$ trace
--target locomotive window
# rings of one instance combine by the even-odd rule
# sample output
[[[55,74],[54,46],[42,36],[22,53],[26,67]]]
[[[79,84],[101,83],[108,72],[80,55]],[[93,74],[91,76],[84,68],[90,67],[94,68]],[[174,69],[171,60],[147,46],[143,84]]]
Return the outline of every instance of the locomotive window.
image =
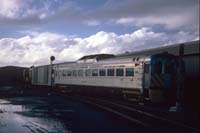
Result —
[[[83,76],[83,70],[78,70],[78,76]]]
[[[144,73],[149,73],[149,64],[145,64],[144,67]]]
[[[134,68],[126,68],[126,76],[134,76]]]
[[[124,69],[122,68],[117,68],[116,71],[116,76],[124,76]]]
[[[87,69],[85,72],[86,77],[87,76],[91,76],[91,69]]]
[[[106,72],[105,69],[100,69],[99,71],[99,75],[102,76],[106,76]]]
[[[92,72],[92,76],[98,76],[98,69],[93,69]]]
[[[107,69],[107,76],[114,76],[114,69]]]
[[[77,71],[75,70],[72,71],[73,75],[73,76],[77,76]]]

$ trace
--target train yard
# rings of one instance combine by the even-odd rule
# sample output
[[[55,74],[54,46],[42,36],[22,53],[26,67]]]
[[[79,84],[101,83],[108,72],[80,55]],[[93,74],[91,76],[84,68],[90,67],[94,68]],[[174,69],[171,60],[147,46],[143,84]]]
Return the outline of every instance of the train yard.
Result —
[[[185,112],[181,114],[179,113],[173,113],[169,112],[164,108],[158,108],[153,107],[150,105],[145,105],[141,103],[134,101],[136,102],[129,102],[129,103],[126,101],[107,98],[86,96],[76,95],[68,95],[58,94],[64,96],[65,96],[70,99],[74,99],[101,109],[121,117],[129,121],[134,125],[136,125],[142,129],[144,129],[149,132],[167,132],[165,133],[174,132],[188,132],[192,133],[193,132],[195,133],[200,131],[200,130],[197,123],[199,123],[198,114],[191,114],[189,112]],[[185,117],[187,116],[185,115],[190,115],[189,119]]]
[[[32,94],[32,96],[22,95],[17,94],[14,96],[9,96],[9,95],[0,98],[0,133],[11,133],[15,132],[28,133],[61,133],[84,132],[94,132],[98,133],[107,132],[114,132],[118,133],[125,132],[130,133],[135,132],[139,132],[139,129],[136,129],[131,125],[125,120],[119,117],[95,108],[79,101],[75,100],[71,100],[65,97],[54,95],[49,96],[45,95],[38,94]]]
[[[104,97],[93,97],[85,95],[80,95],[69,93],[65,93],[51,92],[51,95],[48,96],[48,92],[44,92],[43,94],[29,90],[29,95],[27,89],[23,94],[12,92],[16,95],[7,95],[6,97],[2,97],[0,101],[1,111],[0,115],[1,117],[1,127],[1,132],[8,132],[11,130],[9,128],[13,121],[7,120],[12,117],[12,116],[16,118],[20,117],[22,123],[18,122],[15,126],[16,130],[21,130],[24,132],[39,132],[37,131],[46,132],[79,132],[81,130],[87,132],[99,130],[99,132],[119,132],[126,131],[127,133],[132,132],[150,132],[154,133],[165,132],[167,133],[172,132],[186,132],[195,133],[200,131],[198,124],[199,122],[198,115],[191,112],[170,112],[164,107],[155,107],[149,104],[142,104],[136,101],[125,101],[121,99],[108,98]],[[87,112],[88,108],[97,111],[97,113]],[[99,118],[101,113],[106,114],[102,120]],[[80,120],[84,122],[89,124],[89,125],[80,123],[76,121]],[[89,126],[92,121],[93,125],[97,124],[101,124],[97,126]],[[121,127],[115,127],[115,123],[117,125],[120,124]],[[48,126],[46,126],[50,123],[48,121],[52,123]],[[36,117],[36,120],[31,117]],[[89,118],[91,121],[87,122]],[[104,124],[107,124],[106,128]],[[75,128],[81,128],[78,130]],[[85,129],[83,128],[85,125]],[[106,129],[99,129],[104,128]]]
[[[185,132],[192,133],[200,132],[199,123],[200,123],[198,102],[199,100],[199,89],[197,89],[199,84],[199,48],[199,41],[195,41],[184,44],[179,44],[171,46],[132,53],[128,53],[119,55],[101,54],[85,56],[76,61],[53,64],[54,57],[52,55],[50,65],[38,66],[32,66],[29,68],[18,68],[10,67],[1,68],[0,73],[7,75],[5,79],[3,75],[0,79],[7,84],[0,84],[0,133],[15,132],[39,132],[43,133],[48,132],[94,132],[98,133],[107,132],[124,132],[128,133],[141,132],[155,133],[166,132]],[[10,68],[12,68],[12,76],[8,75]],[[17,81],[14,83],[8,84],[12,81]]]

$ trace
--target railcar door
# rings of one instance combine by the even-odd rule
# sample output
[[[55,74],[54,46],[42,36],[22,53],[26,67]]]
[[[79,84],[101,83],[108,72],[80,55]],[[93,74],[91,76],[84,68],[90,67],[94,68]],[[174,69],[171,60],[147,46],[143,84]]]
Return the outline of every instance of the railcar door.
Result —
[[[143,83],[143,90],[144,88],[143,92],[145,97],[149,97],[148,92],[148,90],[150,86],[150,64],[149,63],[145,63],[144,66],[144,70]]]
[[[163,72],[162,77],[164,85],[164,92],[165,98],[167,101],[172,103],[175,102],[176,98],[176,65],[175,60],[171,59],[169,59],[165,61],[164,64],[164,74]]]

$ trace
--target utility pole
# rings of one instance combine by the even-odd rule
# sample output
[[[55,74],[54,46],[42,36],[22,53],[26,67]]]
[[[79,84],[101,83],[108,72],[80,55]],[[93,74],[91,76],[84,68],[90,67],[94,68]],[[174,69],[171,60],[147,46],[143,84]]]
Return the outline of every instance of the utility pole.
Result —
[[[51,87],[48,93],[49,96],[52,89],[53,91],[53,86],[54,82],[53,84],[54,80],[53,75],[54,75],[53,66],[53,62],[55,59],[54,55],[53,57],[52,55],[50,58],[50,85]]]
[[[183,111],[183,101],[184,85],[185,69],[185,65],[183,61],[184,51],[184,44],[181,44],[179,48],[178,64],[177,80],[177,89],[176,100],[176,104],[175,106],[170,108],[170,111],[174,112],[178,112]]]
[[[178,65],[179,63],[178,76],[178,80],[177,95],[177,100],[176,105],[177,111],[179,111],[183,110],[183,101],[184,85],[185,70],[185,66],[183,61],[184,51],[184,44],[182,44],[180,45],[179,54],[179,61]]]

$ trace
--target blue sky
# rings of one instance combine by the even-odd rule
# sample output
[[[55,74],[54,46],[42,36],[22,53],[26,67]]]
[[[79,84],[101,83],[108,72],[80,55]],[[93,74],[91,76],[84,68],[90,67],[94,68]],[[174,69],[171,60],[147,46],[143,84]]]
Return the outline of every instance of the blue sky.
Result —
[[[199,0],[122,0],[40,0],[1,0],[0,9],[0,66],[11,65],[16,65],[25,66],[47,64],[51,55],[55,55],[57,62],[68,61],[72,61],[76,60],[82,56],[90,54],[107,53],[118,54],[127,51],[135,51],[147,48],[151,48],[166,45],[191,41],[195,40],[199,40]]]

